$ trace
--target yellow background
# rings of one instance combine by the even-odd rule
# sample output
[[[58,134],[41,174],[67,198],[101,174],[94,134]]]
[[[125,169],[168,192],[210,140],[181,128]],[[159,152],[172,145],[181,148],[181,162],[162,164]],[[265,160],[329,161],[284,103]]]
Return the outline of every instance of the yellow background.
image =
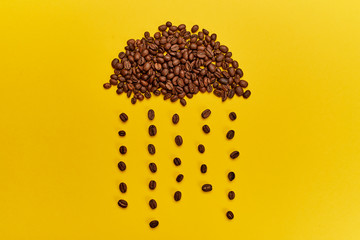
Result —
[[[287,240],[314,239],[319,240],[360,239],[360,46],[360,4],[356,1],[309,0],[305,1],[206,1],[183,0],[179,1],[84,1],[27,1],[1,0],[0,5],[0,114],[0,239],[219,239],[228,238],[252,240],[265,239]],[[247,101],[237,98],[223,103],[209,94],[198,94],[185,108],[158,98],[153,98],[132,106],[125,96],[116,96],[114,88],[107,92],[101,87],[112,72],[110,62],[124,46],[127,39],[141,36],[146,31],[154,33],[158,26],[168,20],[191,27],[195,23],[217,34],[221,43],[228,45],[243,69],[253,94]],[[148,121],[145,114],[150,107],[156,111],[155,123],[158,127],[158,135],[152,140],[147,133]],[[214,112],[206,122],[200,118],[200,112],[209,106]],[[200,185],[210,181],[214,186],[212,193],[202,194]],[[228,159],[228,152],[238,148],[242,155],[235,162]],[[145,146],[152,141],[157,148],[156,156],[148,156]],[[180,132],[185,140],[181,148],[174,146],[173,137]],[[158,173],[152,175],[146,166],[151,160],[158,164]],[[234,141],[226,141],[225,132],[231,128],[237,130]],[[211,134],[207,137],[200,131],[204,121],[211,126]],[[151,178],[158,180],[158,188],[152,192],[146,187]],[[173,192],[178,189],[183,192],[183,199],[176,204],[173,200]],[[125,210],[119,208],[116,201],[121,198],[128,199],[129,207]],[[127,163],[128,169],[122,174],[117,168],[117,162],[121,159]],[[117,186],[122,180],[128,184],[128,192],[123,196]],[[151,197],[159,201],[157,210],[150,210],[147,203]],[[125,124],[119,122],[118,114],[125,111],[131,119]],[[176,111],[181,117],[179,125],[173,126],[170,119]],[[157,218],[161,223],[156,230],[149,229],[148,222]],[[208,163],[209,173],[201,176],[199,169],[202,162]],[[183,158],[183,165],[177,168],[171,163],[174,156]],[[225,178],[229,170],[236,171],[236,179],[231,183]],[[128,154],[123,157],[117,151],[121,144],[128,146]],[[206,146],[206,154],[200,155],[195,148],[200,142]],[[233,210],[236,219],[228,221],[224,215],[227,209]],[[237,194],[234,201],[229,201],[225,195],[232,188]],[[232,123],[226,115],[232,110],[236,111],[238,119]],[[180,185],[174,181],[179,172],[186,176]],[[127,130],[127,138],[119,138],[116,132],[121,129]]]

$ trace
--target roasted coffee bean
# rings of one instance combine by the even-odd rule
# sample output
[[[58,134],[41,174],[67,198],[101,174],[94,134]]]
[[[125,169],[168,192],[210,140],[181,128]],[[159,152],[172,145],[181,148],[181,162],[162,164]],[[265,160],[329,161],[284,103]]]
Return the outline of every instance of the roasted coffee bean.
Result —
[[[228,211],[226,214],[227,218],[231,220],[234,218],[234,215],[232,211]]]
[[[210,184],[205,184],[202,186],[202,190],[205,192],[209,192],[212,191],[212,185]]]
[[[154,220],[150,222],[149,225],[151,228],[156,228],[159,224],[160,223],[156,220]]]
[[[157,208],[157,204],[156,200],[152,199],[149,201],[149,205],[151,209],[156,209]]]
[[[120,116],[119,116],[122,122],[126,122],[128,120],[128,116],[124,113],[121,113]]]
[[[155,154],[156,150],[154,145],[153,144],[149,144],[148,147],[148,151],[151,155]]]
[[[191,32],[194,33],[198,31],[199,27],[198,25],[194,25],[191,29]]]
[[[231,182],[232,181],[235,179],[235,173],[233,172],[229,172],[228,174],[228,178]]]
[[[122,193],[126,193],[127,189],[127,187],[126,183],[123,182],[119,184],[119,188]]]
[[[236,96],[237,95],[239,96],[243,95],[243,89],[239,86],[238,85],[235,89]]]
[[[118,132],[118,135],[122,137],[126,136],[126,132],[123,130],[122,130]]]
[[[235,197],[235,192],[234,191],[230,191],[228,194],[228,198],[231,200],[233,200]]]
[[[211,110],[209,109],[207,109],[203,111],[201,115],[203,119],[205,119],[209,117],[211,113]]]
[[[149,120],[153,120],[155,116],[155,113],[153,109],[150,109],[148,112],[148,116]]]
[[[183,194],[179,191],[176,191],[174,195],[174,199],[175,201],[179,201],[181,199],[182,195]]]
[[[150,125],[148,131],[150,136],[155,136],[157,132],[157,129],[155,125]]]
[[[179,115],[178,114],[174,114],[172,118],[172,120],[173,124],[177,124],[179,121]]]
[[[227,139],[233,139],[234,135],[235,135],[235,131],[233,130],[229,130],[226,135]]]
[[[122,161],[121,160],[118,164],[118,169],[119,167],[120,171],[125,171],[126,169],[126,164]]]
[[[200,144],[198,146],[198,150],[200,153],[204,153],[205,152],[205,148],[204,145]]]
[[[121,200],[118,201],[118,205],[122,208],[127,208],[128,204],[126,200],[121,199]]]
[[[210,132],[210,127],[208,125],[204,125],[202,128],[203,132],[207,134],[208,133]]]
[[[183,142],[183,140],[181,136],[179,135],[178,134],[175,138],[175,142],[177,146],[181,146]]]
[[[202,164],[200,169],[201,171],[201,173],[206,173],[207,171],[207,165],[206,164]]]
[[[231,112],[229,115],[230,120],[234,121],[235,119],[236,121],[237,116],[235,112]]]
[[[186,106],[187,104],[186,100],[182,98],[181,100],[180,98],[180,102],[182,106]]]
[[[180,158],[177,157],[173,159],[173,161],[176,166],[180,166],[181,165],[181,161]]]
[[[183,174],[179,174],[176,179],[177,182],[181,182],[182,181],[184,177]]]
[[[246,88],[248,85],[247,81],[243,80],[240,80],[239,84],[242,88]]]
[[[230,158],[235,159],[238,157],[239,157],[239,152],[238,151],[234,151],[230,154]]]
[[[157,184],[156,185],[156,181],[152,180],[149,182],[149,189],[154,190],[155,189]]]
[[[119,152],[124,155],[125,154],[127,153],[127,149],[126,146],[122,146],[119,148]]]
[[[111,84],[109,83],[104,83],[103,86],[105,89],[109,89],[111,86]]]
[[[134,96],[131,100],[131,103],[134,104],[135,104],[137,100]]]
[[[249,96],[250,98],[251,92],[250,90],[246,90],[243,95],[243,96],[246,100]]]
[[[149,166],[150,171],[153,173],[157,172],[157,165],[154,163],[150,163]]]

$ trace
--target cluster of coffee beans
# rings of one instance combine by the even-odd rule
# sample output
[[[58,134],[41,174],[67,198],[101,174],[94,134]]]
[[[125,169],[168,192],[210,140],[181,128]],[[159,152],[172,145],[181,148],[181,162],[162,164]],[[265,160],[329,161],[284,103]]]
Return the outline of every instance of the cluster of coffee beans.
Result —
[[[244,90],[248,85],[247,81],[240,79],[243,77],[243,73],[237,61],[233,60],[232,55],[227,46],[220,44],[215,33],[211,34],[205,29],[199,30],[199,26],[195,25],[191,28],[191,32],[186,29],[186,25],[182,24],[175,26],[170,21],[158,27],[158,31],[152,37],[149,32],[145,32],[143,39],[131,39],[127,41],[127,45],[124,52],[120,52],[117,58],[112,60],[111,65],[114,70],[114,74],[110,75],[110,81],[102,85],[105,89],[109,89],[112,85],[117,86],[117,94],[125,93],[129,99],[132,95],[131,101],[134,105],[138,100],[141,101],[154,95],[158,96],[162,94],[165,100],[170,99],[173,103],[180,99],[180,103],[185,107],[186,103],[185,96],[191,98],[199,92],[212,92],[215,96],[219,97],[224,101],[228,98],[232,98],[236,95],[248,98],[251,94],[250,90]]]
[[[183,140],[181,136],[179,135],[178,134],[175,138],[175,144],[180,147],[183,143]],[[175,126],[176,125],[179,123],[180,119],[179,115],[175,113],[172,117],[172,122]],[[174,199],[176,202],[180,201],[182,196],[182,192],[180,191],[176,191],[174,194]],[[178,174],[176,178],[176,182],[180,183],[184,178],[184,175],[180,173],[181,174]],[[181,162],[180,158],[177,157],[173,159],[175,166],[177,166],[181,165]]]

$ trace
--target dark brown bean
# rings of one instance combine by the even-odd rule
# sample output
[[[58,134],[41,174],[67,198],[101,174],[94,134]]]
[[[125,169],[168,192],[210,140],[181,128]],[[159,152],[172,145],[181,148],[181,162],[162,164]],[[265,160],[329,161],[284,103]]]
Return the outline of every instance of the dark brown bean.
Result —
[[[155,113],[153,109],[150,109],[148,112],[148,116],[149,120],[153,120],[155,116]]]
[[[228,178],[231,182],[232,181],[235,179],[235,173],[233,172],[229,172],[228,174]]]
[[[187,104],[186,100],[183,98],[179,100],[181,101],[180,102],[182,106],[186,106]]]
[[[167,28],[167,26],[166,25],[162,25],[158,27],[158,30],[161,31],[161,32],[166,30]]]
[[[156,173],[157,171],[157,165],[154,163],[150,163],[149,166],[149,168],[152,173]]]
[[[228,211],[226,214],[227,218],[231,220],[234,218],[234,215],[232,211]]]
[[[221,45],[219,49],[220,49],[221,52],[226,53],[228,52],[228,47],[224,45]]]
[[[172,120],[173,124],[177,124],[179,121],[179,115],[178,114],[174,114],[172,118]]]
[[[109,89],[111,86],[111,84],[109,83],[104,83],[103,86],[105,89]]]
[[[121,160],[118,164],[118,167],[120,171],[125,171],[126,169],[126,164],[122,161]]]
[[[240,153],[238,151],[234,151],[230,154],[230,158],[235,159],[240,156],[239,155]]]
[[[226,135],[227,139],[230,139],[228,140],[233,139],[234,135],[235,135],[235,131],[233,130],[229,130]]]
[[[239,96],[243,95],[243,89],[239,86],[238,85],[235,89],[236,96],[237,95]]]
[[[151,228],[156,228],[159,224],[158,220],[154,220],[150,222],[149,225]]]
[[[118,205],[122,208],[127,208],[128,204],[126,200],[121,199],[121,200],[118,201]]]
[[[198,31],[199,27],[198,25],[194,25],[191,29],[191,32],[194,33]]]
[[[207,134],[210,132],[210,127],[208,125],[204,125],[202,128],[203,132]]]
[[[126,193],[127,189],[127,187],[126,183],[123,182],[119,184],[119,188],[122,193]]]
[[[235,119],[236,121],[237,116],[235,112],[231,112],[229,115],[230,120],[234,121]]]
[[[206,173],[207,171],[207,165],[206,164],[202,164],[200,169],[201,171],[201,173]]]
[[[128,116],[124,113],[121,113],[120,116],[119,116],[122,122],[126,122],[128,120]]]
[[[122,130],[118,132],[118,135],[122,137],[126,136],[126,132],[123,130]]]
[[[243,96],[246,100],[249,96],[250,98],[251,92],[250,90],[246,90],[243,95]]]
[[[211,110],[209,109],[207,109],[203,111],[201,115],[203,119],[205,119],[209,117],[211,113]]]
[[[200,144],[198,146],[198,150],[200,153],[204,153],[205,152],[205,148],[204,145]]]
[[[151,180],[149,183],[149,188],[150,190],[154,190],[156,188],[156,184],[157,185],[155,180]]]
[[[248,85],[247,81],[243,80],[240,80],[239,84],[242,88],[246,88]]]
[[[182,194],[180,191],[176,191],[174,195],[174,200],[177,201],[181,200]]]
[[[229,199],[232,200],[235,198],[235,192],[233,191],[229,191],[228,196]]]
[[[207,192],[213,191],[212,190],[212,185],[210,184],[204,184],[202,187],[202,191]]]
[[[182,181],[184,177],[183,174],[179,174],[176,178],[177,183],[178,182],[181,182]]]
[[[153,144],[149,144],[148,147],[148,152],[152,155],[156,153],[156,150],[154,145]]]
[[[181,165],[181,161],[180,158],[177,157],[173,159],[173,161],[176,166],[180,166]]]
[[[157,133],[157,129],[155,125],[150,125],[148,131],[150,136],[155,136]]]
[[[175,142],[177,146],[181,146],[183,144],[183,140],[181,136],[179,135],[178,134],[175,138]]]
[[[122,146],[119,148],[119,152],[124,155],[125,154],[127,153],[127,149],[126,146]]]
[[[151,209],[156,209],[157,208],[157,204],[156,200],[152,199],[149,201],[149,205]]]

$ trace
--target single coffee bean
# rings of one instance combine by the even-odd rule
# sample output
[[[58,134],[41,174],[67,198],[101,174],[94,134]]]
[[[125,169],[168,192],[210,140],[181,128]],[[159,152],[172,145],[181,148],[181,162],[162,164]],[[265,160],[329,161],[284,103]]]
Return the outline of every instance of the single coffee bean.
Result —
[[[234,215],[232,211],[228,211],[226,214],[227,218],[231,220],[234,218]]]
[[[122,161],[121,160],[118,164],[118,169],[119,167],[120,171],[125,171],[126,169],[126,164]]]
[[[155,113],[153,109],[150,109],[148,112],[148,116],[149,120],[153,120],[155,116]]]
[[[179,174],[176,179],[177,182],[181,182],[182,181],[184,177],[183,174]]]
[[[183,98],[180,100],[180,102],[182,106],[186,106],[187,104],[186,100]]]
[[[156,200],[152,199],[149,201],[149,205],[151,209],[156,209],[157,208],[157,204]]]
[[[198,31],[199,27],[198,25],[194,25],[191,29],[191,32],[194,33]]]
[[[179,191],[176,191],[174,195],[174,199],[175,201],[179,201],[181,199],[182,195],[183,194]]]
[[[154,163],[150,163],[149,166],[150,171],[153,173],[157,172],[157,165]]]
[[[154,190],[155,189],[157,184],[156,185],[156,181],[152,180],[149,182],[149,189]]]
[[[178,134],[175,138],[175,142],[177,146],[181,146],[183,142],[183,140],[181,136],[179,135]]]
[[[235,173],[233,172],[229,172],[228,174],[228,178],[231,182],[232,181],[235,179]]]
[[[128,116],[124,113],[121,113],[120,116],[120,118],[122,122],[126,122],[128,120]]]
[[[234,135],[235,135],[235,131],[233,130],[229,130],[226,135],[227,139],[230,139],[228,140],[233,139]]]
[[[235,159],[240,156],[239,155],[240,153],[238,151],[234,151],[230,154],[230,158]]]
[[[174,114],[172,118],[172,122],[175,124],[177,124],[179,121],[179,115],[178,114]]]
[[[205,119],[209,117],[211,113],[211,110],[209,109],[207,109],[203,111],[201,115],[203,119]]]
[[[167,21],[166,24],[167,27],[171,27],[172,25],[173,24],[169,21]]]
[[[246,100],[249,96],[250,98],[251,92],[250,90],[246,90],[243,95],[243,96]]]
[[[176,166],[180,166],[181,165],[181,161],[180,158],[177,157],[173,159],[173,161]]]
[[[109,83],[104,83],[103,86],[105,89],[109,89],[111,86],[111,84]]]
[[[119,188],[122,193],[126,193],[127,189],[127,187],[126,183],[122,182],[121,184],[120,182]]]
[[[127,208],[128,204],[126,200],[121,199],[121,200],[118,201],[118,205],[122,208]]]
[[[206,164],[202,164],[200,169],[201,171],[201,173],[206,173],[207,171],[207,165]]]
[[[240,80],[239,84],[242,88],[246,88],[248,86],[248,82],[244,80]]]
[[[243,89],[239,86],[238,85],[235,89],[235,91],[236,95],[241,96],[243,95]]]
[[[135,104],[137,100],[134,96],[131,100],[131,103],[134,104]]]
[[[237,116],[235,112],[231,112],[229,115],[230,120],[234,121],[235,119],[236,121]]]
[[[204,153],[205,152],[205,148],[204,145],[200,144],[198,146],[198,150],[200,153]]]
[[[126,136],[126,132],[123,130],[122,130],[118,132],[118,135],[122,137]]]
[[[210,127],[208,125],[204,125],[202,128],[203,132],[207,134],[208,133],[210,132]]]
[[[160,223],[156,220],[154,220],[150,222],[149,225],[151,228],[156,228],[159,224]]]
[[[205,192],[209,192],[212,191],[212,185],[210,184],[205,184],[202,186],[202,190]]]
[[[148,147],[148,151],[151,155],[155,154],[156,150],[154,145],[153,144],[149,144]]]
[[[150,136],[155,136],[157,132],[157,130],[156,126],[152,125],[150,125],[148,131]]]
[[[234,191],[230,191],[228,194],[228,198],[231,200],[233,200],[235,197],[235,192]]]
[[[119,148],[119,152],[122,154],[126,154],[127,153],[127,149],[126,146],[122,146]]]

